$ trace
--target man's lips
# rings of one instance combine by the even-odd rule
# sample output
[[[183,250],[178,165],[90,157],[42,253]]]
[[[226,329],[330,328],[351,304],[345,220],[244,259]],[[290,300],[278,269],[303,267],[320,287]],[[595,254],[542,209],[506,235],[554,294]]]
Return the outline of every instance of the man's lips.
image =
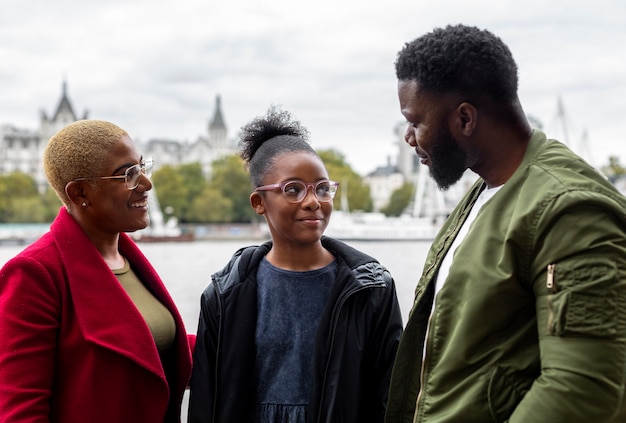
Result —
[[[415,150],[420,160],[420,163],[425,164],[427,164],[429,161],[428,156],[418,147],[416,147]]]

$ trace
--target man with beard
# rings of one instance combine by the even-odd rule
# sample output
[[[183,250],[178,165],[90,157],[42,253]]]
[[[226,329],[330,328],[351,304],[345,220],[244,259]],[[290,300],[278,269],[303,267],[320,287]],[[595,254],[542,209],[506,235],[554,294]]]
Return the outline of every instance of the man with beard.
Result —
[[[386,419],[387,423],[422,422],[596,423],[626,421],[624,396],[626,358],[626,199],[598,172],[562,144],[531,128],[517,96],[517,66],[508,47],[491,32],[459,24],[436,29],[403,46],[395,62],[401,112],[409,123],[404,139],[414,149],[442,190],[457,182],[468,168],[481,176],[450,215],[433,243],[416,290],[415,301],[398,350],[391,383]]]

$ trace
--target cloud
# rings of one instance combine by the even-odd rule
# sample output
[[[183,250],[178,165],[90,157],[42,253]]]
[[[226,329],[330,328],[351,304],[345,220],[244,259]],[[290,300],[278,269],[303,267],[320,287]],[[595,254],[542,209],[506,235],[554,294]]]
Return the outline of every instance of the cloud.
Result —
[[[436,1],[390,0],[383,2],[320,0],[315,2],[232,0],[228,2],[141,0],[86,2],[75,0],[14,0],[0,4],[0,90],[0,122],[36,129],[41,107],[51,113],[59,100],[61,82],[67,79],[70,98],[79,114],[88,108],[91,117],[112,120],[143,141],[156,137],[191,141],[206,133],[216,96],[221,94],[224,116],[231,136],[252,117],[263,114],[270,104],[280,104],[299,118],[310,129],[314,147],[339,149],[359,172],[366,173],[387,162],[387,156],[396,154],[394,127],[403,120],[398,109],[393,61],[402,44],[437,26],[461,22],[491,29],[509,45],[519,65],[521,99],[527,112],[548,124],[555,116],[558,97],[562,98],[571,121],[573,135],[579,138],[586,129],[595,155],[603,163],[608,154],[626,155],[623,139],[626,125],[620,113],[626,92],[626,51],[626,4],[618,0],[572,1]]]

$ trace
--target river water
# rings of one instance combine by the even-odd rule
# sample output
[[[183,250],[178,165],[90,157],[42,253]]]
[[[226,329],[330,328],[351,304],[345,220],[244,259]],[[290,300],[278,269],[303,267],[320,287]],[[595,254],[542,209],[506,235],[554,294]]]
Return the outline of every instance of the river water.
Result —
[[[235,251],[240,247],[260,243],[256,241],[238,239],[226,241],[198,241],[186,243],[140,243],[139,246],[159,273],[179,309],[188,332],[195,333],[199,314],[201,293],[210,281],[210,275],[224,266]],[[402,241],[376,242],[362,241],[348,243],[352,246],[376,258],[388,268],[394,278],[404,323],[406,321],[412,302],[414,289],[422,269],[430,241]],[[0,245],[0,266],[24,248],[24,246],[10,245]],[[186,421],[186,411],[188,399],[186,394],[183,405],[183,421]]]
[[[184,243],[140,243],[139,246],[159,273],[180,311],[188,332],[195,332],[199,313],[200,295],[210,280],[210,275],[224,266],[235,251],[240,247],[260,243],[257,241],[240,239],[224,241],[199,241]],[[395,281],[399,301],[405,323],[412,303],[414,289],[420,274],[430,242],[426,241],[391,241],[385,242],[355,241],[348,244],[373,256],[389,269]],[[12,245],[0,245],[0,266],[24,248],[24,246]]]

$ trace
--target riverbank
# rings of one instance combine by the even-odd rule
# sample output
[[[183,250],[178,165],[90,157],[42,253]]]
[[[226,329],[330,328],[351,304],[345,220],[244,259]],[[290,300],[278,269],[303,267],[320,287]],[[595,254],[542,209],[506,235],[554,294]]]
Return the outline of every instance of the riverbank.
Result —
[[[192,233],[195,240],[205,241],[218,240],[264,240],[269,239],[269,231],[265,223],[225,223],[221,224],[181,224],[180,226],[182,233]]]
[[[157,237],[147,237],[144,239],[138,238],[137,242],[181,242],[204,241],[237,240],[248,240],[261,241],[269,239],[269,234],[267,227],[264,223],[222,223],[220,224],[180,224],[180,236],[167,237],[167,234]],[[28,245],[34,241],[49,230],[50,223],[37,224],[31,223],[21,223],[19,224],[0,224],[0,245]]]
[[[0,226],[0,245],[28,245],[49,230],[50,224],[48,223],[24,223],[14,224],[2,223]]]

